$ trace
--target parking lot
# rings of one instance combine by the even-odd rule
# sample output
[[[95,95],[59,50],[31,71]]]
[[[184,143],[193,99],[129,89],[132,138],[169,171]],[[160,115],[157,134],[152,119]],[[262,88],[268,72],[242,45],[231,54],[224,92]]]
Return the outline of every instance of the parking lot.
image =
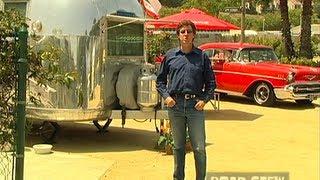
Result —
[[[246,99],[235,97],[226,97],[221,102],[221,109],[206,121],[208,172],[289,172],[290,180],[319,180],[319,165],[320,137],[319,123],[320,119],[319,102],[314,102],[314,106],[302,107],[292,102],[280,102],[274,107],[259,107]],[[90,161],[101,160],[112,162],[110,168],[106,169],[102,179],[114,180],[119,179],[172,179],[173,157],[157,151],[154,147],[158,137],[155,131],[154,121],[139,123],[132,120],[127,120],[125,128],[121,128],[121,120],[114,120],[108,132],[102,135],[95,132],[96,130],[92,123],[62,123],[60,133],[57,138],[57,142],[54,146],[54,152],[63,152],[90,157]],[[195,179],[193,154],[189,152],[186,157],[186,179]],[[41,142],[40,137],[30,135],[27,139],[27,146]],[[80,180],[83,172],[79,172],[73,176]],[[67,168],[63,173],[69,173]]]

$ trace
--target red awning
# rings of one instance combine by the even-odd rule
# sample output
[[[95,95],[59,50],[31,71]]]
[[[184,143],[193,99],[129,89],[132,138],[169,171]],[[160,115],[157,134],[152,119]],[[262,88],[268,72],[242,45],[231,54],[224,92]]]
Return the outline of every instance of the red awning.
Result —
[[[230,23],[223,20],[217,18],[213,16],[209,15],[202,11],[194,8],[192,8],[192,9],[184,11],[180,13],[164,17],[157,20],[147,22],[145,27],[152,29],[160,29],[164,28],[171,29],[175,29],[180,21],[185,20],[190,20],[194,23],[195,23],[197,30],[216,31],[222,31],[240,29],[240,28]]]

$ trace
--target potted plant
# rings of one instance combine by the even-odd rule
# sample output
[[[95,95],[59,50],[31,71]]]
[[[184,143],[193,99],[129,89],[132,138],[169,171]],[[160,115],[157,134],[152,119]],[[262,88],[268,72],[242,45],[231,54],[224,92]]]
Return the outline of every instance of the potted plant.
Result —
[[[173,153],[173,148],[174,144],[173,143],[173,139],[171,131],[169,132],[165,132],[167,133],[160,134],[160,136],[157,143],[157,148],[164,151],[168,155],[172,155]],[[186,147],[185,145],[186,152],[188,152],[192,151],[192,147],[190,139],[188,134],[187,136],[186,139]]]
[[[166,133],[160,134],[160,136],[158,140],[157,145],[158,149],[164,150],[165,151],[167,155],[172,155],[173,153],[173,140],[171,131]]]

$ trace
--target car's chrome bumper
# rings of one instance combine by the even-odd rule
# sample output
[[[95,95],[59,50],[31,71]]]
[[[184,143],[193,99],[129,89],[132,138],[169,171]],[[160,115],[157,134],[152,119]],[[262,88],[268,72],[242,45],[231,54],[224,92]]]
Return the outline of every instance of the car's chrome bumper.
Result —
[[[309,82],[307,83],[293,83],[288,85],[283,88],[274,88],[274,92],[276,97],[279,99],[293,99],[291,100],[307,99],[314,100],[320,97],[320,83],[318,82]]]

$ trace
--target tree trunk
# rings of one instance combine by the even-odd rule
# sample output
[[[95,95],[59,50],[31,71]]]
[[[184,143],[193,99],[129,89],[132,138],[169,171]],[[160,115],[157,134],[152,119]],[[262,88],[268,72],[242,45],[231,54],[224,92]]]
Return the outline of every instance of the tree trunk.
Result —
[[[312,59],[313,58],[311,40],[311,23],[312,9],[311,0],[303,0],[302,3],[303,7],[302,8],[302,12],[301,19],[302,17],[301,25],[301,29],[300,44],[301,42],[300,51],[300,56],[308,59]]]
[[[279,6],[281,15],[282,23],[282,27],[281,32],[282,30],[282,36],[284,40],[285,44],[285,56],[289,58],[290,60],[296,56],[294,49],[294,45],[292,41],[290,28],[291,26],[291,24],[289,20],[287,0],[280,0],[280,4]]]

